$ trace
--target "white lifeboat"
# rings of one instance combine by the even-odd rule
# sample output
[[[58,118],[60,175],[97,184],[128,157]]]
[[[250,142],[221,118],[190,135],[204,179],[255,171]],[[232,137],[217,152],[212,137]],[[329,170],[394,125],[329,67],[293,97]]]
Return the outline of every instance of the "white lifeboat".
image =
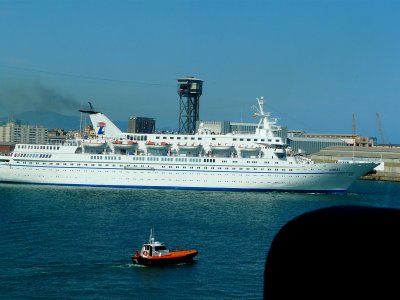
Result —
[[[241,157],[254,157],[259,155],[260,153],[261,147],[259,146],[239,146],[238,148]]]
[[[151,155],[167,155],[170,150],[171,146],[172,145],[166,142],[156,143],[152,141],[147,141],[145,144],[147,149],[147,153]]]
[[[203,149],[201,144],[189,144],[185,143],[187,144],[178,144],[177,147],[178,153],[179,155],[188,156],[199,156],[199,155],[202,150]]]
[[[104,150],[107,146],[107,145],[106,141],[100,140],[94,140],[88,139],[90,140],[83,140],[82,143],[83,148],[84,146],[85,151],[89,151],[90,152],[94,151],[98,152]]]
[[[114,149],[119,150],[124,150],[135,151],[138,147],[138,143],[137,141],[127,140],[129,141],[116,140],[112,142]]]
[[[225,145],[218,144],[214,145],[210,145],[211,152],[213,157],[228,157],[232,155],[235,151],[235,147],[232,145]]]

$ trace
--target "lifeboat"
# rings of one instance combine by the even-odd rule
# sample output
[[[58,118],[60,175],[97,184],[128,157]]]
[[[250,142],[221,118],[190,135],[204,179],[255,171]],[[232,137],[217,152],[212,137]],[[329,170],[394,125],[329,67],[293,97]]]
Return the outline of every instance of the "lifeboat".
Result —
[[[147,153],[153,155],[161,155],[163,156],[167,155],[171,147],[171,144],[164,142],[158,143],[156,144],[155,142],[151,141],[147,141],[145,144],[147,149]]]
[[[152,229],[150,232],[149,242],[142,245],[140,252],[137,249],[135,255],[131,256],[132,262],[134,264],[148,266],[158,266],[162,265],[175,264],[188,263],[193,262],[193,258],[198,254],[198,250],[184,250],[170,251],[163,243],[156,241]]]
[[[240,156],[243,157],[255,157],[259,155],[260,153],[261,147],[259,146],[252,146],[254,147],[248,146],[239,146],[238,148],[240,152]]]
[[[105,141],[91,140],[83,140],[82,143],[82,145],[86,151],[100,151],[104,150],[107,146],[107,144]]]
[[[212,151],[212,156],[217,157],[228,157],[232,155],[235,151],[235,147],[232,145],[223,145],[220,144],[216,145],[210,145],[211,153]]]
[[[130,141],[128,141],[116,140],[112,142],[114,149],[119,150],[126,150],[133,151],[137,149],[138,145],[137,141],[128,140]]]
[[[199,156],[199,155],[202,150],[202,145],[198,144],[179,144],[178,143],[177,148],[179,155],[192,156]]]

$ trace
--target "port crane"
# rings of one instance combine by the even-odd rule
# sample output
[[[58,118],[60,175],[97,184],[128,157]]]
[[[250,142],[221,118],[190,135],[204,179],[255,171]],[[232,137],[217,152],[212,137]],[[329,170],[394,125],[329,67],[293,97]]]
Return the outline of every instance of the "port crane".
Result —
[[[377,112],[376,111],[376,116],[377,124],[380,135],[381,140],[381,144],[385,144],[384,134],[382,125],[379,113]]]

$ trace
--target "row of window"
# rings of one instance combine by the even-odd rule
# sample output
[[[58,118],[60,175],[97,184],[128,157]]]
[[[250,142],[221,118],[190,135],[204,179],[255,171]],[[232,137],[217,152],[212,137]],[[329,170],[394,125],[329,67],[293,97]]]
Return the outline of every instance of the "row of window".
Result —
[[[156,136],[155,139],[157,140],[161,139],[166,140],[175,140],[173,139],[180,140],[195,140],[196,138],[196,137],[192,136],[183,136],[185,137],[177,136],[178,137],[170,136],[171,137],[163,136]],[[248,138],[232,138],[232,141],[249,141],[260,142],[264,142],[269,141],[267,142],[272,142],[272,139],[268,139],[260,138],[262,139],[252,138],[254,139]],[[147,140],[147,136],[134,136],[133,139],[138,140]],[[201,137],[197,137],[197,138],[198,141],[203,140],[203,138]],[[280,139],[276,139],[273,141],[277,142],[280,142]],[[214,138],[213,136],[212,140],[216,140],[215,136]]]
[[[93,160],[94,159],[101,160],[105,159],[103,160],[109,160],[113,161],[116,160],[121,160],[121,157],[119,156],[109,156],[105,155],[107,156],[97,155],[93,155],[89,158]]]
[[[150,157],[142,156],[132,156],[132,160],[135,161],[162,161],[169,162],[167,161],[173,162],[174,160],[177,162],[201,162],[201,158],[193,158],[179,157],[175,157],[175,159],[172,157],[154,157],[148,156]],[[121,156],[115,156],[91,155],[90,158],[92,160],[121,160]],[[215,159],[204,159],[204,162],[215,162]]]
[[[183,178],[184,179],[176,178],[164,177],[162,176],[158,178],[136,178],[128,177],[124,178],[118,177],[110,177],[113,179],[123,180],[124,179],[129,182],[138,181],[157,181],[182,182],[202,182],[206,183],[210,180],[207,180],[208,176],[222,176],[222,174],[205,174],[206,178],[195,178],[197,179]],[[284,175],[278,174],[268,174],[263,176],[263,181],[255,181],[256,178],[253,177],[252,180],[244,180],[240,177],[245,175],[239,174],[238,175],[239,178],[228,180],[224,180],[224,178],[219,178],[223,180],[218,180],[219,183],[236,183],[240,184],[244,183],[249,184],[251,183],[256,184],[278,184],[281,182],[276,180],[282,177]],[[305,176],[303,175],[289,175],[284,178],[300,178]],[[174,173],[168,172],[162,172],[163,175],[174,175]],[[40,178],[44,178],[46,177],[40,174],[35,174],[35,176]],[[306,177],[313,178],[317,178],[317,175],[309,175]],[[27,178],[32,176],[28,173],[22,175]],[[190,171],[189,175],[201,175],[201,173],[191,173]],[[93,170],[82,170],[84,172],[96,172]],[[117,171],[109,171],[107,170],[103,172],[110,173],[114,173]],[[69,176],[66,178],[71,178],[80,179],[80,177],[75,177]],[[55,178],[60,178],[60,175],[56,175]],[[274,180],[276,181],[265,181],[266,180]],[[62,170],[66,172],[69,170]],[[264,177],[270,177],[268,179]],[[249,177],[244,179],[250,179]],[[77,170],[80,172],[81,170]],[[109,175],[112,176],[112,174]]]
[[[29,153],[16,153],[15,152],[14,157],[29,158],[50,158],[53,156],[50,154],[45,154]]]
[[[241,171],[244,170],[248,171],[252,170],[257,171],[268,171],[283,172],[287,171],[291,172],[294,170],[289,168],[290,169],[282,168],[281,169],[275,168],[276,169],[269,168],[243,167],[217,167],[183,166],[175,166],[175,170],[176,169],[186,169],[209,170],[220,170],[233,171],[237,170]],[[95,167],[96,164],[79,163],[56,163],[36,162],[35,165],[48,165],[53,166],[51,165],[61,166],[59,165],[68,166],[88,166]],[[140,168],[149,167],[150,169],[150,165],[144,166],[146,165],[133,165],[133,167],[142,167]],[[100,167],[110,167],[109,164],[97,164],[97,166]],[[161,166],[161,168],[165,168],[172,169],[174,168],[174,166],[170,165],[168,166]],[[111,167],[124,167],[124,165],[117,165],[113,164]],[[34,162],[27,162],[23,161],[22,164],[28,164],[32,165]]]
[[[59,150],[60,148],[60,146],[50,145],[16,145],[17,149],[29,149],[46,150]]]

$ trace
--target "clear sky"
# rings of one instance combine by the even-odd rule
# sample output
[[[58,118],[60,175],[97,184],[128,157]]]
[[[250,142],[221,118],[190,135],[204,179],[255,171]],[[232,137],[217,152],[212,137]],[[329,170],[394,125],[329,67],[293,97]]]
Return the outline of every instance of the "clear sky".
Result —
[[[135,1],[113,0],[47,0],[0,0],[0,116],[36,109],[54,110],[69,115],[77,114],[76,109],[90,101],[94,107],[114,120],[127,120],[131,115],[156,118],[156,127],[178,128],[179,100],[176,90],[176,78],[193,75],[204,80],[203,95],[200,100],[200,120],[253,121],[251,117],[256,97],[265,96],[266,109],[279,119],[280,124],[295,129],[321,133],[352,133],[352,113],[356,118],[356,130],[360,135],[380,137],[376,116],[379,113],[386,142],[400,143],[400,1],[378,0],[286,0],[242,0],[139,0]]]

